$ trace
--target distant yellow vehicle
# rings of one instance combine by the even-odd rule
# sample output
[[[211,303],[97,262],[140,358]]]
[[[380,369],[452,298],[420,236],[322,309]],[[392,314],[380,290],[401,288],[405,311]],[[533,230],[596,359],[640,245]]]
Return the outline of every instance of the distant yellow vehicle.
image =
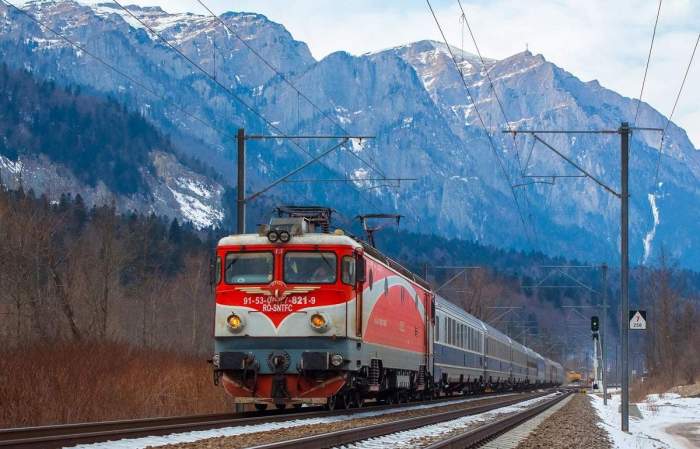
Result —
[[[568,383],[581,382],[582,378],[581,374],[575,371],[567,371],[567,381]]]

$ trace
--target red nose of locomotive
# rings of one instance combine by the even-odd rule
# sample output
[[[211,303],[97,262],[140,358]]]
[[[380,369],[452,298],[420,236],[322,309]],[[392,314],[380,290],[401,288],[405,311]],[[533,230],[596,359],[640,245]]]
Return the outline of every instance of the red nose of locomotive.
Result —
[[[344,386],[350,363],[350,340],[354,327],[357,280],[355,270],[363,249],[358,242],[340,233],[315,233],[313,224],[301,218],[275,219],[270,226],[261,227],[258,233],[229,236],[220,241],[217,250],[217,268],[215,335],[215,377],[221,380],[227,392],[238,402],[268,402],[280,405],[291,403],[324,403]]]

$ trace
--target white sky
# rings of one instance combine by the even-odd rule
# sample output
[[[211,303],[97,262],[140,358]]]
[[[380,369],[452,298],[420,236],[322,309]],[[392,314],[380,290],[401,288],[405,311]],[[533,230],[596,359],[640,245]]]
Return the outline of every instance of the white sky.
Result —
[[[502,58],[524,50],[526,46],[585,81],[597,79],[606,87],[630,97],[637,97],[640,89],[658,2],[649,0],[462,0],[482,53],[491,58]],[[441,39],[425,2],[421,0],[240,0],[235,2],[220,0],[202,0],[217,13],[230,10],[256,12],[284,25],[296,39],[306,42],[317,59],[339,50],[360,54],[424,39]],[[700,0],[665,0],[662,6],[644,99],[666,116],[670,113],[679,86],[700,28]],[[695,146],[700,148],[700,50],[699,49],[673,120],[686,130]],[[451,43],[461,47],[462,40],[457,0],[431,0]],[[140,5],[159,5],[169,12],[188,11],[201,14],[207,13],[195,0],[129,0]],[[470,39],[465,33],[464,50],[475,52]]]

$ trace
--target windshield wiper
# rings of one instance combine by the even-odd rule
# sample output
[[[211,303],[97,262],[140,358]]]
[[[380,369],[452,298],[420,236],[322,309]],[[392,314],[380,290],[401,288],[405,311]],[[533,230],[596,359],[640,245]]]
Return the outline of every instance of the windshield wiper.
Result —
[[[325,257],[323,252],[319,252],[320,255],[322,259],[328,266],[328,267],[332,269],[333,267],[332,265],[326,257]]]

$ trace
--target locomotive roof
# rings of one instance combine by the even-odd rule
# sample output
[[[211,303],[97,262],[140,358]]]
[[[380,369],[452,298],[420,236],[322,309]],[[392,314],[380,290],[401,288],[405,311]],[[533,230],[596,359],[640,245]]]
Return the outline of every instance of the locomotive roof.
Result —
[[[480,320],[474,316],[470,314],[460,307],[454,304],[450,301],[443,297],[436,295],[436,302],[438,307],[447,311],[459,317],[469,324],[481,331],[486,331],[485,323]]]
[[[308,233],[298,236],[293,236],[288,244],[325,245],[341,245],[350,246],[357,249],[362,248],[362,245],[354,239],[346,235],[342,235],[319,233]],[[238,234],[224,237],[220,239],[218,245],[223,246],[263,245],[272,245],[266,236],[261,236],[258,234]]]

